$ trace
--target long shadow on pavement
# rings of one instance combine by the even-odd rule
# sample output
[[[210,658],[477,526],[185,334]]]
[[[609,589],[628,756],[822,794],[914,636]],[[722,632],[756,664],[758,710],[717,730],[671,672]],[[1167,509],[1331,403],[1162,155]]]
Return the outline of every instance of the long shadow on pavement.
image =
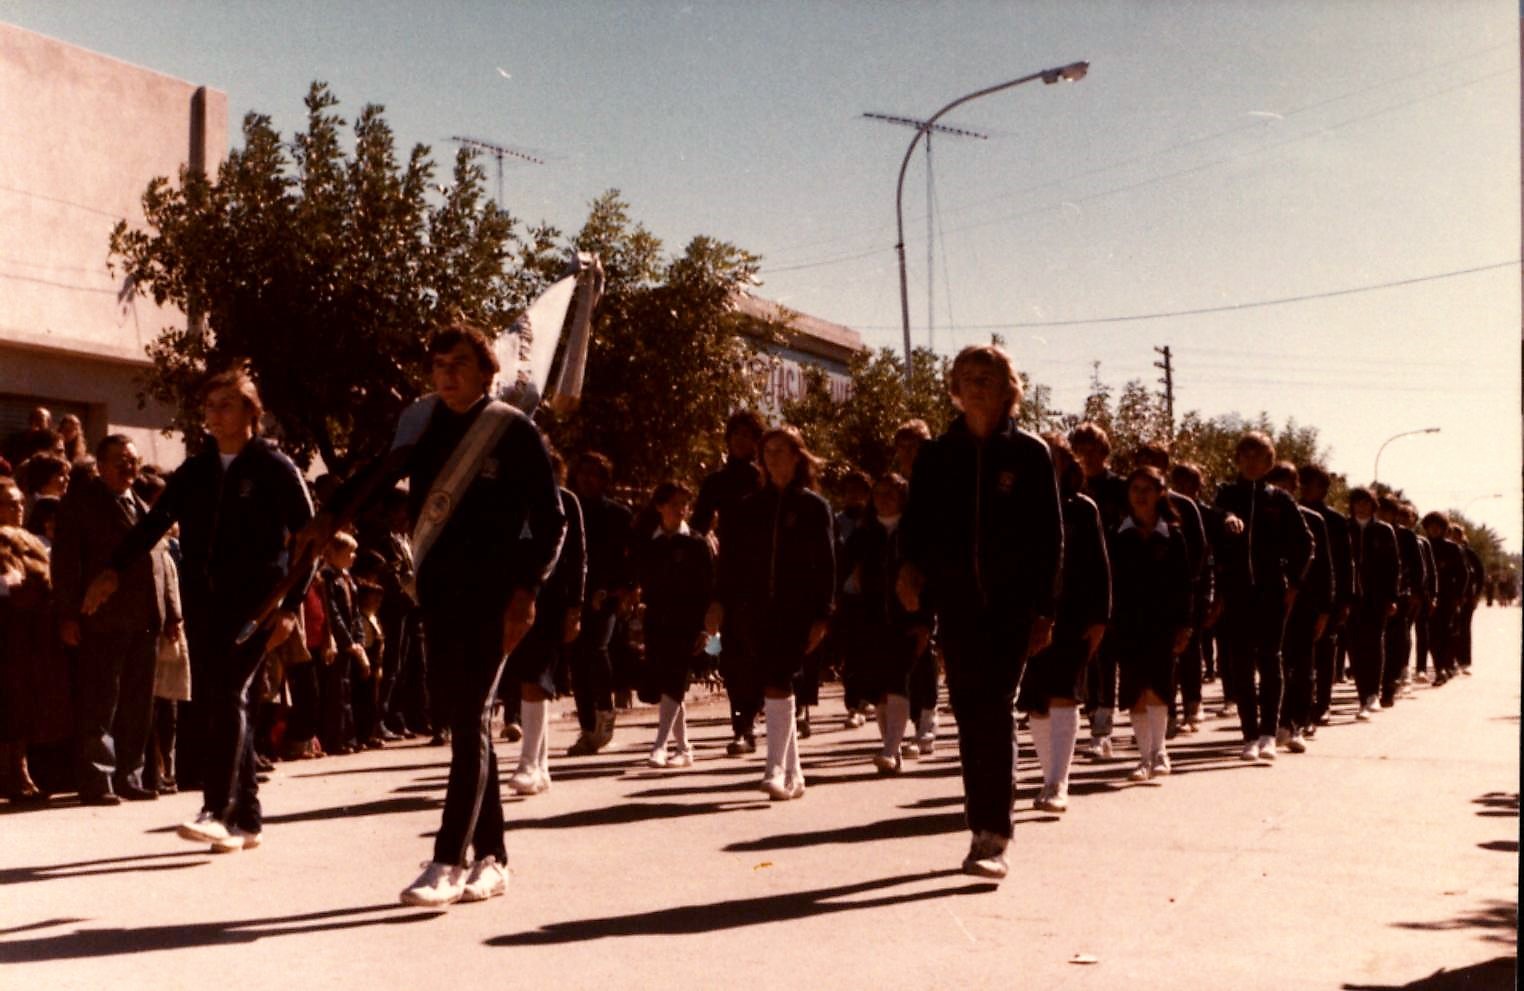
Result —
[[[561,829],[629,824],[655,820],[678,819],[697,815],[764,810],[769,807],[767,802],[739,800],[695,803],[647,803],[629,802],[597,808],[586,809],[540,818],[514,818],[505,824],[508,832],[533,829]]]
[[[1343,984],[1344,991],[1514,991],[1517,966],[1516,955],[1498,957],[1492,960],[1452,970],[1443,968],[1426,977],[1401,985]]]
[[[841,886],[653,910],[648,912],[554,923],[533,931],[500,936],[486,940],[489,946],[503,947],[575,943],[604,938],[653,935],[691,935],[771,923],[793,921],[809,917],[995,891],[998,885],[987,882],[971,883],[948,888],[883,895],[866,899],[840,900],[901,885],[958,876],[956,871],[946,870],[928,873],[903,875]]]
[[[13,963],[119,956],[151,951],[181,949],[205,946],[250,943],[273,937],[348,930],[380,925],[394,925],[423,921],[441,916],[441,911],[413,911],[406,915],[396,914],[406,907],[390,903],[277,917],[127,928],[81,929],[56,935],[0,940],[0,960]],[[77,920],[56,920],[63,925]],[[385,912],[375,917],[355,918]]]
[[[199,866],[211,862],[204,848],[198,850],[90,860],[60,864],[0,869],[0,886],[40,881],[137,872],[151,872],[176,870]],[[180,861],[172,863],[143,863],[147,861],[162,861],[171,859]],[[183,860],[190,857],[202,857],[208,859]]]

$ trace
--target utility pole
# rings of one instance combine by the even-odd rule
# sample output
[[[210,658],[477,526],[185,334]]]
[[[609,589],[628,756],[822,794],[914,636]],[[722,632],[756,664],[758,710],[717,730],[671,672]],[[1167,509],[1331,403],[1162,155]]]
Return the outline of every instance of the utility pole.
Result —
[[[927,187],[927,275],[928,347],[934,350],[934,218],[933,214],[934,190],[932,163],[932,133],[983,140],[988,140],[989,135],[969,128],[932,123],[921,119],[866,111],[861,117],[888,123],[915,128],[925,134],[925,151]]]
[[[1154,347],[1155,352],[1161,355],[1163,360],[1154,362],[1154,366],[1163,371],[1163,376],[1158,380],[1164,387],[1164,397],[1169,441],[1173,442],[1175,431],[1174,404],[1174,390],[1172,356],[1171,348],[1167,345],[1162,347]]]
[[[504,187],[503,171],[505,158],[517,160],[533,164],[545,164],[543,159],[525,150],[476,138],[458,135],[450,137],[453,142],[487,155],[495,159],[496,164],[497,193],[495,202],[499,209],[503,209]]]

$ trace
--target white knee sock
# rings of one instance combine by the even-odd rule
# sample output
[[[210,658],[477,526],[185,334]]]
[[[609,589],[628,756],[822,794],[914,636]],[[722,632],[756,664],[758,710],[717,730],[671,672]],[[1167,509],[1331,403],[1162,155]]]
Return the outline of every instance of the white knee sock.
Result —
[[[1147,710],[1147,721],[1150,726],[1152,749],[1148,759],[1152,760],[1165,753],[1167,736],[1168,707],[1164,705],[1148,705]]]
[[[546,719],[548,703],[543,701],[527,701],[521,701],[521,724],[523,732],[518,770],[523,771],[541,767],[540,757],[546,735]]]
[[[795,733],[793,696],[780,699],[764,698],[764,712],[766,728],[766,757],[764,778],[772,778],[783,773],[789,738]]]
[[[1053,729],[1050,717],[1032,714],[1029,721],[1029,727],[1040,768],[1044,785],[1051,785],[1054,779],[1052,770],[1053,766]]]
[[[687,735],[685,704],[682,700],[678,700],[673,724],[672,737],[675,748],[679,751],[689,751],[689,746]]]
[[[930,736],[935,736],[937,729],[937,712],[934,705],[921,711],[917,727],[917,735],[921,737]]]
[[[1079,729],[1079,712],[1077,707],[1051,707],[1048,719],[1053,763],[1051,777],[1048,782],[1055,785],[1067,785]]]
[[[791,784],[803,779],[802,763],[799,752],[797,732],[791,725],[783,763],[783,768],[786,782]]]
[[[538,757],[537,766],[541,773],[549,780],[548,743],[549,730],[548,723],[548,702],[538,703],[542,708],[542,716],[541,720],[542,728],[539,736]]]
[[[898,755],[909,720],[910,703],[906,695],[889,694],[880,710],[884,723],[883,741],[884,745],[883,755],[893,757]]]
[[[880,732],[882,738],[886,739],[888,734],[888,703],[884,702],[875,706],[875,716]]]
[[[1153,753],[1153,746],[1151,721],[1146,714],[1141,715],[1135,710],[1130,710],[1130,717],[1131,725],[1141,760],[1145,762],[1151,760]]]
[[[680,703],[665,694],[659,699],[657,735],[653,747],[653,751],[664,751],[675,720],[678,708]]]

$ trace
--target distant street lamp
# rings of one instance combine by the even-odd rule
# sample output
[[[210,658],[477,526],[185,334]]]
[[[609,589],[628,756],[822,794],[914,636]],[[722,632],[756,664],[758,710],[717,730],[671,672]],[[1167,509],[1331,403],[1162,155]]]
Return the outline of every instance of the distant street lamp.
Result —
[[[904,181],[907,168],[917,144],[945,113],[975,99],[1040,79],[1047,85],[1064,81],[1078,81],[1086,75],[1090,63],[1082,61],[1057,68],[1051,68],[974,92],[952,101],[925,120],[909,144],[899,171],[896,194],[897,238],[896,250],[898,257],[906,381],[908,386],[912,379],[912,347],[911,343],[902,198]]]
[[[1373,489],[1379,480],[1379,467],[1382,453],[1387,445],[1398,438],[1423,434],[1431,434],[1440,432],[1440,427],[1432,427],[1402,432],[1394,435],[1383,442],[1378,449],[1373,470]]]

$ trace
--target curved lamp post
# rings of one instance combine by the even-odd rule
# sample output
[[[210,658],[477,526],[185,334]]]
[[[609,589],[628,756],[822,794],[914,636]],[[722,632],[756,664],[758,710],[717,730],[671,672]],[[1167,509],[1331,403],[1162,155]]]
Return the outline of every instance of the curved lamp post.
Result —
[[[1048,69],[970,93],[947,104],[924,122],[912,139],[902,161],[897,181],[896,199],[898,263],[905,359],[905,372],[907,387],[911,380],[912,347],[911,342],[902,200],[904,179],[908,165],[917,144],[939,119],[950,110],[975,99],[1040,79],[1047,85],[1064,81],[1078,81],[1087,74],[1089,63],[1082,61],[1056,68]]]
[[[1402,432],[1394,435],[1385,440],[1378,449],[1373,470],[1373,488],[1379,480],[1379,466],[1382,453],[1387,445],[1398,438],[1423,434],[1431,434],[1440,432],[1440,427],[1432,427]]]

